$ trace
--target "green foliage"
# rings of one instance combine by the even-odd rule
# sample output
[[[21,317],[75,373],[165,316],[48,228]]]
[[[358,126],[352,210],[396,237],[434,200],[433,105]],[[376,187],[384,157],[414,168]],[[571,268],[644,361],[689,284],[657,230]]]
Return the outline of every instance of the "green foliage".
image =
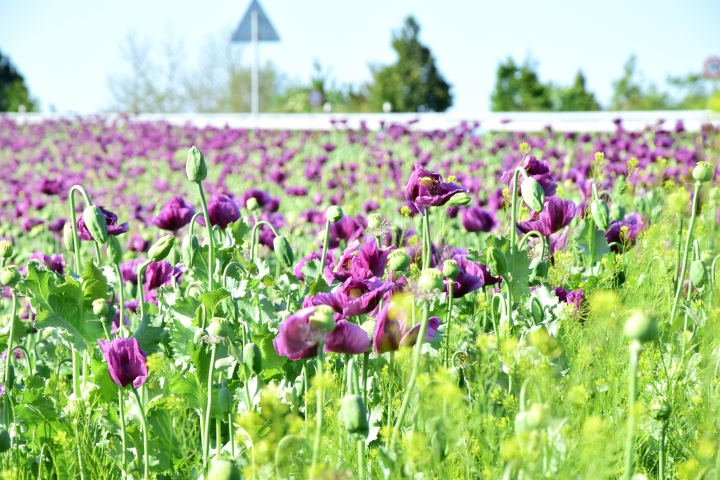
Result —
[[[654,84],[643,86],[637,77],[636,68],[637,61],[634,55],[628,59],[623,68],[623,73],[622,77],[613,83],[613,95],[610,107],[611,110],[661,110],[671,108],[670,99],[667,93],[660,92]]]
[[[541,83],[536,72],[536,66],[528,60],[521,65],[517,65],[511,57],[504,63],[500,63],[496,75],[496,85],[491,97],[491,111],[549,111],[553,108],[551,87]]]
[[[16,112],[23,107],[27,111],[35,111],[37,107],[35,100],[31,98],[24,77],[18,72],[16,68],[11,62],[9,57],[0,51],[0,112]]]
[[[569,87],[559,88],[556,93],[557,99],[557,104],[555,109],[561,111],[592,111],[601,109],[592,92],[588,92],[585,85],[586,81],[582,72],[578,71],[574,81],[573,85]]]
[[[430,111],[441,112],[447,110],[452,104],[451,88],[437,68],[435,59],[429,48],[421,43],[419,39],[420,26],[412,16],[406,19],[400,32],[393,35],[392,45],[398,56],[397,60],[394,64],[373,69],[374,84],[371,88],[369,101],[373,111],[381,111],[385,102],[389,102],[394,112],[417,112]]]

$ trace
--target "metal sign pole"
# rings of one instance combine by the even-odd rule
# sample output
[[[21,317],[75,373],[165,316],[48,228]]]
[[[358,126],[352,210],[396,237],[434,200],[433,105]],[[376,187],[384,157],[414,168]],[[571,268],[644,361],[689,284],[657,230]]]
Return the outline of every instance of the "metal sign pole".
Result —
[[[258,12],[253,10],[252,15],[252,34],[253,63],[252,72],[252,94],[251,105],[254,129],[258,129],[259,117],[259,47],[259,37]]]

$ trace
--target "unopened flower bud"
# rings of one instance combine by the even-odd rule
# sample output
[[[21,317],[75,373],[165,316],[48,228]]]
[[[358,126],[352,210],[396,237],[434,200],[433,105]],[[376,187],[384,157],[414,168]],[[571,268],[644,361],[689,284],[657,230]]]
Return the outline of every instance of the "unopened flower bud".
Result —
[[[391,270],[396,271],[404,271],[410,266],[411,260],[409,256],[405,252],[401,250],[393,250],[388,257],[388,266]]]
[[[175,237],[172,235],[165,235],[153,244],[148,251],[148,258],[153,262],[158,262],[166,258],[172,249],[174,245],[175,241]]]
[[[231,393],[227,387],[226,380],[222,380],[222,385],[218,393],[218,406],[219,412],[222,417],[226,417],[230,413],[232,409],[232,405],[233,401]]]
[[[234,461],[230,459],[216,457],[213,461],[213,463],[208,473],[207,480],[242,480],[242,475],[238,467]]]
[[[183,263],[187,268],[191,268],[193,264],[195,256],[196,251],[200,248],[199,242],[197,236],[187,234],[183,239],[181,250],[182,255]]]
[[[309,319],[310,324],[322,332],[327,333],[331,333],[335,328],[334,309],[327,305],[317,305],[315,312]]]
[[[15,265],[10,266],[6,266],[0,269],[0,284],[12,288],[14,288],[17,284],[22,278],[22,276]]]
[[[110,263],[115,264],[119,264],[122,260],[122,248],[119,241],[116,236],[109,236],[106,243],[107,247],[107,255]]]
[[[531,177],[527,176],[521,184],[521,193],[522,197],[528,206],[535,212],[540,212],[544,209],[545,193],[543,187],[538,181]]]
[[[108,302],[104,299],[100,298],[93,301],[92,304],[93,314],[98,317],[103,318],[105,317],[109,310]]]
[[[338,222],[339,220],[343,218],[344,214],[343,209],[337,206],[329,206],[326,211],[326,218],[332,223]]]
[[[4,258],[8,258],[12,256],[13,252],[13,246],[11,242],[6,240],[2,240],[4,241],[0,241],[0,257]]]
[[[609,225],[609,209],[606,202],[599,199],[597,199],[591,202],[591,211],[592,217],[596,224],[600,230],[607,230]]]
[[[689,278],[693,285],[697,288],[703,288],[706,282],[707,276],[707,271],[704,263],[700,260],[696,260],[691,263],[690,267],[690,271]]]
[[[626,211],[625,207],[617,203],[614,203],[611,208],[610,211],[610,219],[613,220],[622,220],[625,216]]]
[[[471,197],[467,193],[463,192],[459,192],[451,197],[450,199],[446,204],[447,206],[454,207],[468,205],[471,201]]]
[[[498,247],[491,246],[486,249],[486,260],[487,264],[491,271],[492,275],[497,276],[501,276],[507,273],[507,259],[505,255]]]
[[[340,415],[343,420],[344,426],[350,435],[358,439],[363,439],[367,437],[369,430],[366,407],[360,395],[346,395],[342,400],[340,411]]]
[[[714,167],[707,162],[700,161],[702,162],[698,162],[692,173],[694,179],[699,182],[704,183],[708,182],[712,180],[714,176]]]
[[[253,212],[257,211],[259,208],[259,204],[256,198],[252,197],[251,197],[246,200],[246,207],[248,211]]]
[[[106,218],[101,209],[97,206],[93,205],[86,208],[83,212],[82,217],[85,225],[94,240],[104,244],[107,240],[108,234]]]
[[[207,175],[207,168],[204,157],[200,151],[196,146],[192,146],[189,151],[186,166],[186,172],[188,179],[192,182],[200,182],[206,179]]]
[[[66,222],[63,228],[63,243],[66,250],[70,252],[74,252],[74,233],[73,228],[70,222]]]
[[[454,279],[459,273],[459,267],[457,261],[450,259],[451,260],[446,260],[443,264],[442,272],[444,276],[449,277],[447,278]]]
[[[421,271],[420,277],[418,281],[418,285],[421,290],[429,292],[434,290],[443,288],[443,283],[444,277],[443,273],[439,270],[435,268],[427,268]]]
[[[260,349],[258,345],[251,342],[245,344],[243,351],[243,363],[253,375],[259,375],[262,370],[262,357]]]
[[[624,328],[625,336],[631,340],[634,340],[643,343],[649,342],[655,340],[659,337],[659,332],[655,315],[649,313],[641,310],[636,310],[627,321]]]
[[[280,264],[286,268],[292,268],[294,261],[294,254],[292,249],[286,237],[281,235],[280,235],[273,238],[273,243],[274,251]]]

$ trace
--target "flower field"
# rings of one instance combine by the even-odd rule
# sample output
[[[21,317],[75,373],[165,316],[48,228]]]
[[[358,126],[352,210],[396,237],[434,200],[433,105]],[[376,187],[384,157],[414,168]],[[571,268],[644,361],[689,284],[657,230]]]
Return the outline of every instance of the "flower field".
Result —
[[[339,120],[332,131],[256,131],[87,118],[52,120],[23,125],[0,116],[0,282],[4,287],[0,308],[0,479],[303,479],[307,478],[570,479],[720,479],[720,312],[716,284],[720,133],[711,124],[691,133],[679,122],[673,130],[627,131],[619,120],[614,133],[483,133],[467,123],[449,131],[416,132],[411,125],[387,124],[382,131],[352,130]]]

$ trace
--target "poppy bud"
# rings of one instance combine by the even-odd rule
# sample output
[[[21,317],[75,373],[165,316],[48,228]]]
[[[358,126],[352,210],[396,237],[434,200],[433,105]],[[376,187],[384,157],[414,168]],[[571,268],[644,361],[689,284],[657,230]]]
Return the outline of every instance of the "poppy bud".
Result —
[[[367,228],[370,230],[375,230],[379,228],[382,224],[382,219],[380,215],[376,213],[372,214],[367,217]]]
[[[529,428],[534,429],[540,428],[546,425],[549,415],[549,409],[547,405],[537,403],[533,403],[527,413],[526,419]]]
[[[540,212],[544,209],[545,195],[543,187],[538,181],[531,177],[527,176],[523,181],[521,185],[521,193],[522,197],[528,206],[535,212]]]
[[[0,269],[0,284],[12,288],[14,288],[17,284],[22,278],[22,276],[15,265],[11,266],[7,266]]]
[[[531,429],[528,423],[527,416],[528,418],[528,412],[524,411],[521,411],[516,414],[515,421],[515,430],[516,436],[531,431]]]
[[[624,329],[625,336],[630,339],[642,343],[650,342],[658,338],[659,332],[655,315],[649,313],[641,310],[635,310],[632,316],[627,320]]]
[[[547,261],[543,260],[538,257],[532,260],[530,266],[531,273],[530,278],[532,280],[542,279],[546,277],[548,273],[549,269],[549,265]]]
[[[92,307],[94,315],[100,318],[104,318],[107,314],[109,310],[108,304],[106,300],[101,298],[98,298],[92,302]]]
[[[255,343],[247,342],[243,349],[243,363],[249,370],[253,375],[259,375],[262,370],[262,357],[260,349]]]
[[[609,209],[605,201],[599,199],[595,199],[591,204],[591,212],[593,219],[598,227],[602,230],[607,230],[609,225]]]
[[[447,260],[443,263],[443,267],[442,271],[443,275],[453,280],[459,273],[459,267],[457,261],[450,259],[452,260]]]
[[[310,324],[322,332],[327,333],[331,333],[335,328],[334,309],[327,305],[317,305],[315,312],[309,319]]]
[[[276,236],[273,240],[274,251],[280,264],[286,268],[292,268],[294,261],[294,254],[292,249],[286,237],[281,235],[280,236]]]
[[[107,252],[108,258],[112,264],[119,264],[122,260],[122,248],[119,241],[116,236],[109,236],[107,240]]]
[[[337,206],[329,206],[326,211],[326,218],[332,223],[338,222],[339,220],[343,218],[344,214],[343,210]]]
[[[501,276],[507,273],[507,259],[505,255],[499,248],[493,246],[489,246],[486,251],[486,260],[487,264],[491,271],[492,275],[497,276]]]
[[[400,250],[393,250],[388,257],[388,265],[391,270],[396,271],[402,271],[406,270],[409,266],[411,262],[410,258],[404,251]]]
[[[4,241],[0,241],[0,257],[4,258],[8,258],[12,256],[13,252],[13,246],[11,242],[6,240],[2,240]]]
[[[450,198],[450,199],[446,204],[447,206],[454,207],[468,205],[471,201],[471,197],[467,193],[459,192]]]
[[[3,453],[7,451],[11,448],[11,440],[10,436],[8,432],[4,427],[0,427],[0,453]]]
[[[537,297],[533,297],[531,303],[531,314],[533,321],[535,325],[539,325],[543,323],[544,317],[544,310],[541,303]]]
[[[342,400],[340,411],[340,415],[343,420],[345,428],[351,436],[362,439],[367,437],[369,430],[366,407],[360,395],[346,395]]]
[[[74,252],[74,235],[73,228],[70,222],[66,222],[63,228],[63,241],[65,249],[70,252]]]
[[[94,206],[87,207],[83,212],[82,217],[85,225],[94,240],[104,244],[107,240],[108,235],[107,222],[104,214],[98,206],[92,205]]]
[[[252,197],[251,197],[246,200],[246,209],[251,212],[256,212],[259,208],[259,204],[256,198]]]
[[[428,432],[431,450],[433,456],[436,461],[443,461],[448,456],[450,444],[448,440],[449,434],[449,429],[444,417],[434,417],[428,423]]]
[[[698,162],[694,169],[692,174],[694,179],[700,183],[704,183],[708,182],[712,180],[714,175],[714,167],[707,162]]]
[[[193,235],[186,235],[183,240],[181,248],[182,257],[184,265],[188,268],[191,268],[194,260],[196,251],[200,248],[199,242],[197,236]]]
[[[442,272],[435,268],[427,268],[421,271],[420,277],[418,281],[418,287],[422,290],[428,292],[438,289],[443,289],[443,284],[444,276]]]
[[[233,400],[232,395],[226,385],[226,381],[222,380],[222,385],[218,393],[218,408],[221,416],[225,417],[231,412]]]
[[[208,473],[207,480],[242,480],[242,475],[235,462],[229,459],[216,457]]]
[[[227,320],[223,318],[219,317],[213,317],[208,325],[207,330],[208,334],[216,336],[223,337],[227,336],[229,328],[227,324]]]
[[[626,211],[625,207],[617,203],[614,203],[611,208],[610,211],[610,219],[613,220],[621,220],[625,217]]]
[[[707,276],[707,271],[704,263],[700,260],[696,260],[691,263],[690,268],[690,280],[696,288],[702,288],[705,284]]]
[[[175,237],[172,235],[165,235],[153,244],[148,251],[148,258],[153,262],[158,262],[166,258],[172,249],[174,245],[175,241]]]
[[[672,413],[672,409],[670,405],[665,398],[661,397],[654,400],[650,407],[651,414],[656,420],[663,421],[667,421]]]
[[[293,404],[299,405],[304,395],[305,386],[304,377],[304,366],[300,374],[295,379],[293,383],[292,392]]]
[[[460,388],[465,388],[465,382],[464,369],[461,367],[452,367],[448,370],[449,376],[456,381],[456,385]]]
[[[186,172],[188,179],[192,182],[200,182],[206,179],[207,175],[207,168],[204,157],[200,151],[196,146],[192,146],[189,151],[186,166]]]

